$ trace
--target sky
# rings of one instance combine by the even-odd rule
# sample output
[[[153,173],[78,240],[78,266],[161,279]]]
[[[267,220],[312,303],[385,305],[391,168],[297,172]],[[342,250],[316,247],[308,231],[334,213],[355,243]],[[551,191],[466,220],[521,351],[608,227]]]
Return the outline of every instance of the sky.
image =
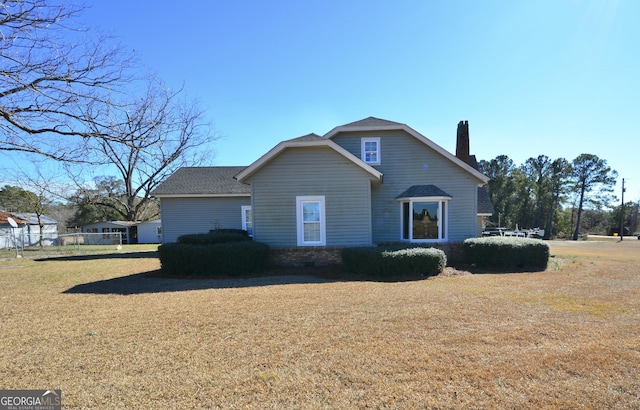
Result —
[[[360,1],[197,1],[178,4],[174,1],[84,0],[88,7],[79,20],[93,29],[111,33],[135,53],[138,59],[173,88],[184,85],[186,94],[200,100],[219,137],[210,165],[249,165],[281,141],[312,133],[323,135],[335,127],[371,116],[406,124],[449,151],[454,153],[457,122],[469,120],[471,152],[486,161],[505,154],[517,165],[541,154],[570,161],[584,152],[602,157],[626,182],[625,201],[640,200],[640,177],[636,168],[640,145],[636,122],[640,116],[640,0],[540,0]]]

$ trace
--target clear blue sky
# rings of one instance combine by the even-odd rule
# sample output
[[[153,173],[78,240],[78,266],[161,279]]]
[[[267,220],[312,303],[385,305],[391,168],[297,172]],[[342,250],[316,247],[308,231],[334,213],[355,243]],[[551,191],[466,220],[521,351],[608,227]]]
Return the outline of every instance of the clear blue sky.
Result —
[[[248,165],[279,142],[313,132],[322,135],[335,126],[372,116],[405,123],[453,153],[457,121],[469,120],[472,151],[480,159],[488,160],[505,153],[518,165],[539,154],[571,160],[583,153],[597,154],[627,180],[626,200],[640,200],[638,121],[640,117],[640,0],[432,1],[206,1],[179,3],[173,1],[89,0],[82,20],[88,25],[117,35],[123,44],[135,51],[141,61],[172,86],[184,84],[189,95],[200,98],[222,139],[217,142],[213,165]]]

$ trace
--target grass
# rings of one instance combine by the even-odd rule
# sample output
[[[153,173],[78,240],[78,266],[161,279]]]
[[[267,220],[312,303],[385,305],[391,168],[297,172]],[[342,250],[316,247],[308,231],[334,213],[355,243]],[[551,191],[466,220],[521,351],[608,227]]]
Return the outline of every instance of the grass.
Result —
[[[622,242],[550,242],[554,261],[546,272],[507,274],[475,274],[447,269],[444,275],[426,280],[386,283],[367,281],[325,281],[304,276],[231,281],[166,279],[151,275],[160,268],[155,253],[132,248],[136,252],[42,260],[6,258],[0,263],[0,389],[62,389],[64,408],[524,408],[640,408],[640,240]]]
[[[0,249],[0,259],[8,259],[15,258],[16,254],[20,257],[33,259],[42,258],[51,258],[61,256],[86,255],[124,253],[140,251],[153,251],[157,250],[158,244],[136,245],[117,245],[75,245],[53,246],[46,246],[41,248],[37,246],[26,247],[17,251],[14,249]]]

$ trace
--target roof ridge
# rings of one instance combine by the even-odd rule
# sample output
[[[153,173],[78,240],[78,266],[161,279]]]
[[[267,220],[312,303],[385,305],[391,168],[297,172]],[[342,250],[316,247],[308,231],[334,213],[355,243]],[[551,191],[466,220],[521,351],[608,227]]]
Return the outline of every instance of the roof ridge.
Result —
[[[284,141],[283,142],[304,141],[324,140],[325,138],[322,137],[314,133],[310,133],[305,135],[295,138]]]
[[[361,126],[365,127],[372,126],[393,126],[406,125],[399,122],[392,121],[371,116],[369,117],[340,126],[341,127],[352,127]]]

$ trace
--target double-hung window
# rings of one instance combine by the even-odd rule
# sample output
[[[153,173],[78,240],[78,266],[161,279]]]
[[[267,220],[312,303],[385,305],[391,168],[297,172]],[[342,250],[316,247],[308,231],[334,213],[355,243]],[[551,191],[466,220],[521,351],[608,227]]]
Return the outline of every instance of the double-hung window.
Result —
[[[297,246],[324,246],[326,243],[325,196],[298,196],[296,200],[297,232]]]
[[[366,163],[372,165],[380,165],[380,138],[362,138],[361,143],[361,159]]]

